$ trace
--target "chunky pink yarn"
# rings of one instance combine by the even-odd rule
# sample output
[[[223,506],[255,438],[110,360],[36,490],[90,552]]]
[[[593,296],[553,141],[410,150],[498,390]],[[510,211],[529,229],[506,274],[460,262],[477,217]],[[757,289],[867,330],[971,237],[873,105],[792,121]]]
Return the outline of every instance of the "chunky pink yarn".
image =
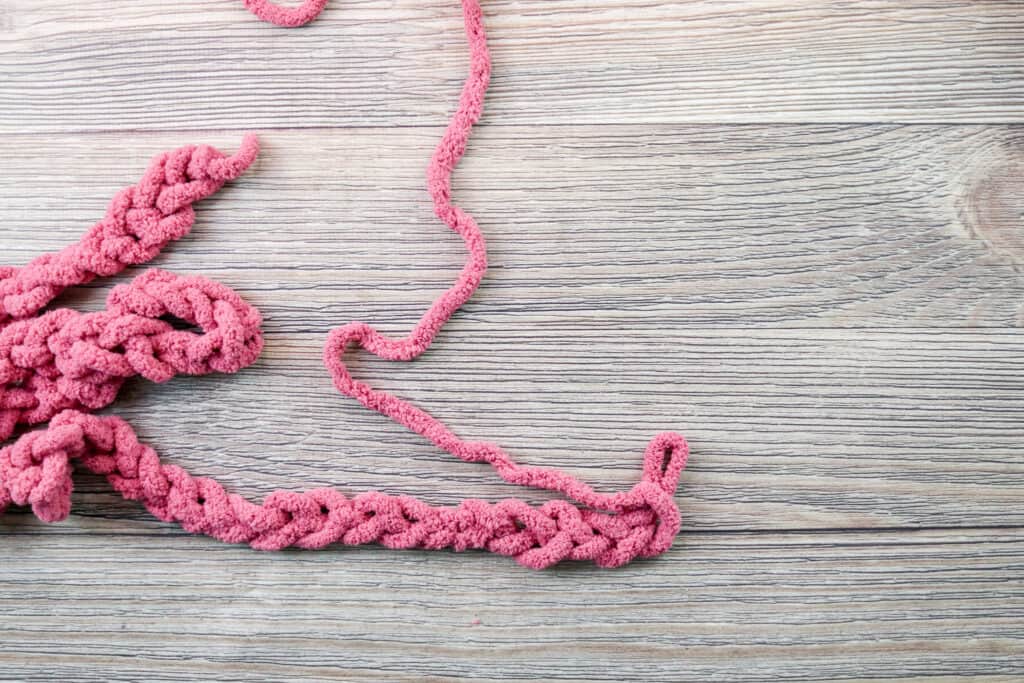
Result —
[[[436,507],[411,497],[369,492],[350,498],[332,489],[272,493],[259,505],[226,491],[218,482],[163,463],[121,418],[87,414],[112,402],[125,378],[138,374],[160,383],[179,373],[233,372],[253,362],[262,348],[259,313],[227,287],[200,277],[183,278],[155,269],[112,291],[106,311],[86,315],[64,309],[36,315],[63,289],[150,259],[167,243],[187,233],[195,216],[190,206],[245,170],[257,154],[256,138],[247,136],[238,154],[228,158],[210,147],[188,147],[157,157],[140,183],[119,193],[104,218],[75,246],[38,258],[25,267],[0,269],[0,438],[8,438],[19,425],[51,421],[47,429],[27,433],[0,451],[0,513],[10,504],[27,505],[44,521],[59,521],[70,513],[72,462],[104,476],[126,498],[140,501],[159,519],[179,522],[186,530],[261,549],[318,548],[337,542],[353,545],[377,542],[390,548],[481,549],[514,557],[522,565],[540,570],[565,559],[589,560],[608,568],[667,551],[680,527],[680,514],[673,498],[689,450],[683,437],[670,431],[657,435],[646,448],[641,481],[628,491],[606,495],[558,469],[521,466],[496,444],[463,440],[422,409],[353,378],[341,358],[351,345],[390,360],[413,360],[429,347],[440,328],[474,292],[487,268],[484,238],[472,217],[450,201],[451,173],[464,152],[472,126],[479,118],[491,72],[479,1],[462,0],[472,65],[458,108],[432,158],[427,175],[436,215],[463,238],[470,257],[454,285],[436,300],[405,339],[387,339],[367,323],[351,323],[330,332],[323,357],[338,390],[402,424],[466,462],[487,462],[509,483],[559,492],[572,501],[554,500],[536,507],[514,498],[494,504],[469,498],[456,507]],[[327,0],[311,0],[291,9],[262,0],[243,0],[260,18],[285,26],[303,25],[320,14]],[[175,316],[201,329],[202,334],[176,329],[164,317]]]

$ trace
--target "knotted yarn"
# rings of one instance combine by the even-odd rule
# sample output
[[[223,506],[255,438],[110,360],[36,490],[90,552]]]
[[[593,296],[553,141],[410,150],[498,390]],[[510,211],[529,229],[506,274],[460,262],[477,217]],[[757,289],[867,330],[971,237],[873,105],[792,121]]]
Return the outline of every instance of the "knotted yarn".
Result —
[[[388,360],[413,360],[425,351],[448,319],[473,295],[487,268],[486,242],[474,218],[451,201],[451,175],[482,112],[491,66],[479,0],[461,1],[471,64],[459,104],[427,168],[427,182],[437,217],[462,238],[469,256],[456,282],[436,299],[406,338],[387,338],[365,322],[354,322],[332,330],[324,347],[324,362],[338,390],[429,439],[440,448],[465,461],[488,463],[508,483],[561,493],[565,498],[535,506],[514,498],[494,503],[468,498],[455,507],[434,506],[415,498],[372,491],[349,497],[336,490],[274,491],[260,505],[228,492],[217,482],[162,462],[122,418],[89,414],[112,403],[125,379],[137,375],[159,383],[179,374],[232,373],[252,364],[263,347],[260,313],[227,286],[201,277],[183,277],[153,269],[111,291],[105,311],[84,314],[66,309],[40,313],[63,289],[148,261],[170,242],[187,234],[195,218],[192,206],[247,170],[257,154],[259,142],[250,134],[232,157],[207,146],[188,146],[156,157],[139,183],[117,193],[105,217],[76,244],[17,268],[0,268],[0,439],[8,439],[20,426],[50,422],[46,428],[27,432],[0,451],[0,514],[11,505],[28,505],[43,522],[61,521],[70,513],[74,465],[103,476],[126,498],[139,501],[160,520],[177,522],[188,531],[263,550],[377,543],[389,548],[480,549],[511,556],[524,566],[540,570],[564,560],[588,560],[606,568],[666,552],[680,529],[681,518],[673,497],[688,456],[686,439],[672,431],[658,434],[646,446],[641,481],[626,492],[604,494],[559,469],[520,465],[496,443],[464,440],[421,408],[352,377],[342,358],[354,346]],[[291,9],[263,0],[242,0],[260,18],[282,26],[301,26],[321,14],[327,0],[308,0]],[[175,317],[198,329],[178,329],[166,318]]]
[[[18,424],[38,424],[69,408],[96,410],[111,404],[125,379],[139,374],[154,382],[163,382],[178,374],[200,375],[215,372],[234,372],[252,363],[262,350],[261,318],[259,312],[226,286],[201,277],[182,277],[155,269],[142,274],[130,284],[116,286],[110,294],[106,311],[84,314],[63,308],[35,318],[12,321],[0,328],[0,440],[9,438]],[[162,317],[170,315],[202,329],[202,334],[176,329]]]

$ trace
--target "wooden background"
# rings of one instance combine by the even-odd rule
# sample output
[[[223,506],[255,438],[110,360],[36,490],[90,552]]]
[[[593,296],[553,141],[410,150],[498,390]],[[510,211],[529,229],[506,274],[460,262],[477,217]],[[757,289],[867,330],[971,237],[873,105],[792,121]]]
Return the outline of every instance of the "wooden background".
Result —
[[[562,680],[601,681],[1022,680],[1024,669],[1024,2],[928,0],[818,1],[485,0],[495,71],[486,113],[455,178],[456,196],[488,234],[493,267],[479,292],[417,363],[400,367],[358,355],[356,373],[419,403],[467,437],[495,439],[527,463],[560,465],[611,492],[633,484],[645,442],[663,428],[687,433],[694,452],[679,495],[686,529],[668,555],[611,572],[576,564],[537,574],[498,556],[351,548],[266,554],[190,536],[112,495],[101,480],[79,475],[71,519],[48,527],[18,508],[0,520],[0,679],[33,681]],[[273,489],[332,485],[351,493],[377,487],[451,505],[463,497],[545,496],[501,485],[488,469],[455,461],[384,418],[335,393],[318,357],[327,329],[356,318],[402,333],[456,274],[463,258],[460,242],[432,217],[422,172],[457,98],[468,60],[455,0],[334,0],[317,24],[293,31],[261,24],[231,0],[0,0],[0,249],[7,265],[74,241],[158,151],[201,141],[233,150],[245,130],[261,130],[264,152],[249,173],[201,206],[194,232],[155,261],[160,267],[219,278],[263,310],[269,342],[259,363],[235,376],[131,383],[115,406],[166,458],[256,499]],[[63,304],[99,309],[109,281],[61,298]]]

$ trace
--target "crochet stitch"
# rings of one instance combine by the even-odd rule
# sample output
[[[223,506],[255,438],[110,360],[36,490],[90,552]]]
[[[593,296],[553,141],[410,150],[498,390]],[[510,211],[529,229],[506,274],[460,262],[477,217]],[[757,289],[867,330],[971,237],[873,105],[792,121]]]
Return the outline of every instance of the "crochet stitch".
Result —
[[[318,548],[337,542],[353,545],[377,542],[389,548],[480,549],[514,557],[523,566],[540,569],[566,559],[589,560],[610,568],[667,551],[680,527],[680,514],[673,498],[689,450],[683,437],[670,431],[657,435],[646,448],[641,481],[628,491],[606,495],[558,469],[521,466],[496,444],[464,440],[420,408],[353,378],[341,358],[352,345],[389,360],[413,360],[427,349],[445,322],[474,293],[486,269],[486,243],[473,217],[451,202],[451,173],[465,151],[471,128],[480,117],[490,74],[490,60],[478,0],[462,0],[472,65],[457,109],[429,164],[427,178],[436,216],[463,238],[469,257],[455,284],[436,300],[405,339],[387,339],[367,323],[353,322],[329,333],[323,358],[338,390],[416,432],[465,462],[488,462],[506,482],[561,493],[570,500],[553,500],[536,507],[514,498],[495,503],[467,498],[456,507],[435,507],[414,498],[371,491],[350,498],[332,489],[272,493],[259,505],[226,491],[218,482],[161,462],[152,448],[139,442],[131,427],[119,417],[88,414],[112,402],[125,378],[138,374],[160,383],[179,373],[234,372],[252,363],[262,348],[259,313],[226,286],[198,277],[185,278],[154,269],[111,291],[106,312],[83,314],[64,309],[36,315],[61,290],[151,259],[165,244],[186,234],[194,219],[192,204],[242,174],[258,152],[256,138],[248,135],[236,155],[228,157],[210,147],[187,147],[156,157],[140,183],[117,194],[104,218],[78,244],[35,260],[23,268],[0,268],[0,438],[7,439],[19,425],[51,421],[46,429],[28,432],[0,451],[0,513],[11,504],[28,505],[42,521],[59,521],[69,515],[73,462],[103,476],[126,498],[140,501],[159,519],[179,522],[185,530],[270,551],[287,547]],[[296,8],[283,8],[265,0],[243,0],[259,18],[284,26],[299,26],[317,17],[327,0],[308,0]],[[176,329],[163,318],[170,314],[199,328],[202,333]]]
[[[69,408],[97,410],[111,403],[126,378],[139,374],[154,382],[165,382],[178,373],[198,375],[214,372],[232,373],[252,363],[262,349],[261,314],[226,286],[200,277],[183,278],[154,268],[127,284],[112,289],[106,311],[84,315],[68,309],[58,309],[40,317],[8,323],[0,332],[0,440],[10,437],[17,424],[35,424],[49,420],[60,411]],[[176,329],[160,316],[172,315],[202,329],[202,334]]]

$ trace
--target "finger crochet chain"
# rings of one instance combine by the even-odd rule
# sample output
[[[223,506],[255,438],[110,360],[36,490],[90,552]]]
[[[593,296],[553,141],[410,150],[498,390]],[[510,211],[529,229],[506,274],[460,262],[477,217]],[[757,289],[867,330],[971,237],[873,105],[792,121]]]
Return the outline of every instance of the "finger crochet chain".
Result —
[[[378,543],[390,548],[481,549],[513,557],[524,566],[541,570],[565,559],[589,560],[608,568],[667,551],[680,527],[680,515],[673,497],[689,451],[681,435],[667,431],[653,438],[645,451],[642,480],[628,491],[605,495],[557,468],[520,466],[495,443],[462,440],[438,420],[412,404],[352,378],[341,358],[350,347],[361,347],[386,360],[413,360],[427,349],[442,326],[475,291],[486,269],[486,243],[473,217],[451,202],[451,173],[465,151],[470,131],[480,116],[490,75],[490,60],[478,0],[462,0],[471,65],[458,107],[430,161],[426,177],[437,217],[463,238],[469,257],[455,284],[436,300],[405,339],[388,339],[364,322],[349,323],[330,332],[323,358],[338,390],[429,439],[440,448],[467,462],[487,462],[509,483],[562,493],[567,498],[533,506],[514,498],[494,503],[468,498],[455,507],[432,506],[415,498],[372,491],[349,498],[334,489],[272,492],[260,505],[228,492],[216,481],[161,462],[154,449],[140,442],[122,418],[89,414],[113,402],[124,380],[136,374],[160,383],[177,374],[231,373],[251,364],[262,350],[261,314],[228,287],[201,277],[183,277],[153,269],[110,291],[106,311],[84,314],[66,309],[39,312],[63,290],[150,260],[170,242],[187,234],[195,220],[193,205],[245,171],[258,153],[257,138],[248,134],[236,154],[229,157],[208,146],[190,146],[156,156],[139,183],[116,194],[104,218],[74,246],[37,258],[22,268],[0,267],[0,439],[7,440],[19,426],[50,422],[45,429],[27,432],[0,452],[0,513],[11,504],[28,505],[45,522],[61,521],[70,513],[72,463],[103,476],[127,499],[140,501],[159,519],[178,522],[185,530],[264,550]],[[300,26],[319,16],[327,0],[309,0],[291,9],[264,0],[242,0],[259,18],[283,26]],[[167,317],[181,319],[201,332],[177,329]]]

